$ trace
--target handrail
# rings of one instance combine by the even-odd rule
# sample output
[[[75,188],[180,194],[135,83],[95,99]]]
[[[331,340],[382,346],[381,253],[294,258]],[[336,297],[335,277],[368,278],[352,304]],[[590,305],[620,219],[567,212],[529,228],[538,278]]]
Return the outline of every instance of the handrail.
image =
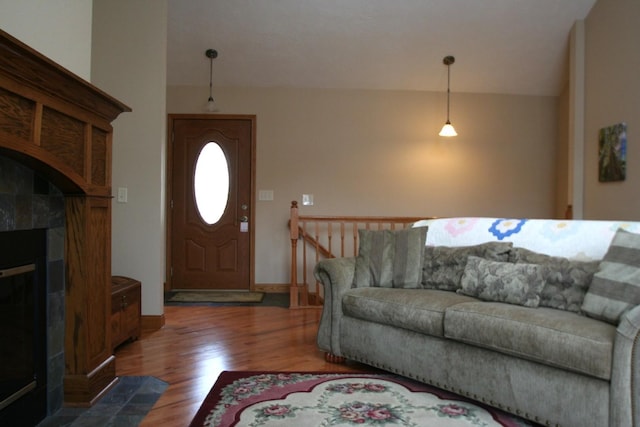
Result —
[[[297,200],[291,202],[289,225],[291,246],[290,308],[317,307],[322,306],[321,284],[316,280],[313,285],[313,298],[310,298],[309,285],[307,279],[316,263],[322,259],[357,255],[358,241],[358,228],[372,230],[406,228],[417,221],[433,217],[371,216],[325,216],[311,215],[299,216]],[[302,251],[302,260],[298,258],[298,251]],[[299,239],[302,243],[302,249],[298,248]],[[300,277],[303,283],[297,283]],[[308,251],[314,252],[309,256]]]

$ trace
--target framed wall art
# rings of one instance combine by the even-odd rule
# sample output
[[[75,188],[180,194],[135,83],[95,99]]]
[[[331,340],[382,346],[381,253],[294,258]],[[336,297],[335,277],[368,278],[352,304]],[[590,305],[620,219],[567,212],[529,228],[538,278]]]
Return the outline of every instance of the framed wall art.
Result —
[[[620,123],[600,129],[599,134],[599,181],[603,182],[624,181],[626,177],[626,156],[627,142],[626,123]]]

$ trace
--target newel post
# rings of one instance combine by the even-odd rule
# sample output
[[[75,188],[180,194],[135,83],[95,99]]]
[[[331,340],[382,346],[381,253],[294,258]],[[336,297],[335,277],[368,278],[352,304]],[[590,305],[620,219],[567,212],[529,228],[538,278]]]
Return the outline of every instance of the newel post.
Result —
[[[297,280],[297,244],[299,236],[298,215],[298,205],[297,201],[292,201],[290,211],[290,219],[289,223],[291,244],[291,266],[290,289],[290,308],[297,308],[299,303],[298,287]]]

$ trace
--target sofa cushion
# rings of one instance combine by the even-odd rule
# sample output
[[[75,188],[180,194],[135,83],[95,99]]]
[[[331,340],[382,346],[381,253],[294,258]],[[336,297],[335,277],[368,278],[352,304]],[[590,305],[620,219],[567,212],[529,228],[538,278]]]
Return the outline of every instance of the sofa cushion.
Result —
[[[608,250],[601,262],[584,299],[582,310],[589,316],[603,320],[617,325],[623,314],[640,303],[640,234],[631,233],[623,229],[618,229],[612,240]]]
[[[509,252],[512,246],[511,242],[489,242],[471,246],[452,247],[442,246],[429,246],[425,247],[422,286],[427,289],[434,289],[454,291],[460,288],[460,281],[466,265],[468,256],[476,256],[490,260],[501,261],[507,261],[509,256]]]
[[[422,271],[427,228],[422,227],[399,230],[358,230],[359,236],[359,250],[357,255],[353,287],[368,287],[372,286],[381,287],[412,288],[420,288],[422,279]]]
[[[599,261],[584,261],[572,260],[562,257],[551,256],[529,250],[525,248],[515,247],[510,251],[509,262],[539,264],[548,266],[548,273],[545,284],[540,294],[540,306],[553,308],[580,313],[583,301],[594,274],[598,270]]]
[[[476,299],[451,292],[433,290],[413,289],[362,288],[348,290],[342,299],[342,307],[344,315],[374,322],[389,325],[435,336],[443,337],[443,316],[446,308],[462,302],[477,301]]]
[[[540,300],[540,293],[545,283],[548,267],[537,264],[501,262],[487,260],[473,256],[469,256],[461,281],[461,288],[457,292],[487,301],[494,301],[522,305],[529,307],[538,307]]]
[[[489,302],[470,302],[455,305],[446,309],[444,331],[446,337],[537,362],[585,374],[606,380],[610,380],[613,349],[616,328],[610,324],[566,311],[544,308],[533,309],[521,306]]]

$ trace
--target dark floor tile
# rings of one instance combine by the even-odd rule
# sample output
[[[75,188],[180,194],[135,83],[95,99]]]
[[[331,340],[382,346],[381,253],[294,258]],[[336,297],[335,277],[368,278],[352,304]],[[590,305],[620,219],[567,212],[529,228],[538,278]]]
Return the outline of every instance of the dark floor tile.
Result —
[[[104,416],[112,417],[118,414],[122,407],[127,403],[128,399],[122,402],[102,403],[102,402],[95,405],[87,410],[86,413],[82,414],[79,418],[90,417],[106,417]]]
[[[134,404],[140,405],[147,404],[153,404],[157,401],[159,394],[157,393],[145,393],[139,392],[134,395],[129,401],[127,405]]]
[[[110,427],[135,427],[139,425],[142,421],[144,419],[144,415],[140,416],[118,416],[113,418],[107,426]]]
[[[169,385],[163,381],[153,377],[141,376],[133,376],[131,377],[120,377],[118,384],[103,397],[100,401],[90,408],[62,408],[52,416],[47,418],[40,423],[37,427],[131,427],[138,426],[163,392]]]
[[[37,425],[39,427],[70,427],[77,418],[77,416],[71,416],[55,414],[57,415],[52,417],[47,418]]]
[[[113,417],[111,416],[84,416],[76,419],[71,425],[71,427],[88,427],[107,426],[111,421]]]
[[[140,415],[144,416],[153,406],[153,404],[149,403],[140,404],[132,403],[131,402],[126,405],[118,412],[117,417],[126,416],[140,416]]]

